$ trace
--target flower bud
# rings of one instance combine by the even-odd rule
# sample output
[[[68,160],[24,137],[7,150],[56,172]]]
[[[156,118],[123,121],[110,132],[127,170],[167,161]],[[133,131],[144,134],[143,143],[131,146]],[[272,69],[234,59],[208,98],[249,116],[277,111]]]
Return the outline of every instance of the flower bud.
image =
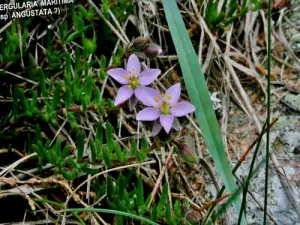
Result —
[[[145,62],[146,56],[143,52],[134,52],[134,53],[142,63],[144,60]]]
[[[145,48],[145,47],[149,42],[150,41],[148,37],[139,36],[138,38],[137,36],[137,38],[133,40],[132,44],[133,48],[137,50],[141,50]]]
[[[150,43],[148,44],[147,44],[144,50],[145,55],[149,58],[154,58],[161,54],[163,52],[161,47],[158,45],[154,43]]]
[[[179,150],[178,148],[179,154],[184,161],[188,163],[194,164],[197,163],[197,159],[196,154],[192,148],[188,145],[182,144],[181,146],[180,144]]]
[[[201,220],[201,214],[198,212],[193,210],[191,211],[186,214],[186,218],[185,218],[189,223],[194,224],[199,224]]]

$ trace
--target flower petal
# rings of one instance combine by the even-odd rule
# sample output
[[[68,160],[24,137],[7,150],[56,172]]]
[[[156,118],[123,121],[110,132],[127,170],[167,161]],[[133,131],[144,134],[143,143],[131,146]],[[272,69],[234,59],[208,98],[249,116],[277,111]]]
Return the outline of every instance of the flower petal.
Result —
[[[147,97],[147,103],[151,106],[155,106],[157,107],[162,104],[162,98],[160,92],[155,89],[147,87],[145,87],[145,91],[147,92],[146,99]]]
[[[159,110],[152,107],[146,107],[146,108],[142,110],[136,115],[136,119],[138,120],[145,121],[152,121],[157,119],[158,117],[159,119],[160,113],[159,115]]]
[[[152,83],[161,73],[162,72],[158,69],[145,69],[145,70],[141,72],[139,77],[139,81],[141,85],[148,85]]]
[[[143,103],[143,104],[147,106],[152,106],[148,103],[147,98],[147,96],[148,94],[146,90],[146,87],[142,86],[141,88],[138,88],[134,90],[134,93],[137,99]]]
[[[176,84],[171,86],[165,93],[165,101],[170,102],[168,103],[173,104],[177,103],[180,97],[181,90],[180,85],[180,83],[178,83]]]
[[[129,99],[129,101],[128,102],[130,111],[134,111],[133,110],[136,105],[138,101],[138,100],[135,95],[132,95]]]
[[[126,85],[124,86],[123,86],[118,90],[117,95],[114,102],[115,106],[116,106],[130,98],[133,94],[133,90],[128,88],[128,86]]]
[[[158,133],[159,135],[159,133],[163,127],[162,126],[159,121],[160,120],[155,120],[152,131],[151,136],[152,137],[156,136]]]
[[[131,77],[132,75],[139,76],[141,69],[140,61],[139,61],[138,57],[134,54],[132,54],[129,58],[127,63],[127,67],[126,69],[130,76]]]
[[[181,126],[178,119],[175,117],[172,125],[172,128],[176,130],[177,131],[179,131],[181,128]]]
[[[180,102],[176,104],[173,104],[171,107],[171,114],[176,117],[181,117],[186,115],[194,111],[195,111],[195,106],[193,104],[186,102]]]
[[[161,123],[163,127],[167,134],[168,133],[169,133],[171,129],[174,119],[174,116],[172,115],[161,115],[160,118],[160,123]]]
[[[113,78],[118,82],[121,84],[127,84],[130,82],[123,77],[125,76],[129,77],[129,75],[125,69],[121,68],[113,68],[115,69],[111,69],[107,71],[108,75],[109,75]]]

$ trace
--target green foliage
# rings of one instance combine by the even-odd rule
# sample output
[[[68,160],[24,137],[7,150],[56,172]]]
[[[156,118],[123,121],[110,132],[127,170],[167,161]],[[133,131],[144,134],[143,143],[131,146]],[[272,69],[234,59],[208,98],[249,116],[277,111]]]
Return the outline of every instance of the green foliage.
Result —
[[[225,0],[221,6],[221,8],[219,5],[221,1],[213,0],[208,0],[206,9],[205,14],[205,19],[207,23],[210,28],[215,30],[218,29],[224,29],[230,24],[242,17],[248,12],[251,11],[255,11],[261,9],[262,7],[263,0],[248,0],[244,1],[240,6],[238,1],[234,0]],[[222,10],[218,10],[219,6],[220,8]]]
[[[82,160],[84,152],[84,136],[83,132],[79,131],[77,138],[77,160],[80,161]]]
[[[22,33],[20,38],[18,35],[18,29],[16,25],[16,22],[12,22],[12,23],[9,29],[7,29],[4,36],[1,36],[0,41],[0,69],[4,65],[8,63],[14,63],[18,61],[21,58],[20,45],[24,45],[25,42],[29,36],[28,29],[26,28],[22,30]],[[24,54],[28,53],[27,52],[26,48],[23,54]]]
[[[199,64],[198,59],[187,32],[178,7],[176,1],[172,0],[173,1],[163,1],[163,5],[168,23],[179,60],[187,90],[192,102],[196,108],[195,114],[200,125],[200,127],[208,149],[215,163],[217,169],[223,179],[226,187],[229,192],[234,192],[237,188],[230,166],[227,160],[218,123],[215,115],[209,93],[203,73]],[[241,205],[240,199],[236,196],[234,203],[237,211],[239,212]],[[244,216],[243,217],[242,224],[246,224]]]
[[[37,153],[35,158],[28,163],[37,162],[36,167],[41,168],[51,163],[56,174],[62,175],[65,179],[79,181],[88,175],[94,175],[106,169],[125,165],[132,161],[141,162],[146,161],[149,147],[147,141],[143,139],[137,144],[135,139],[123,142],[115,139],[114,123],[104,122],[111,111],[116,110],[112,98],[103,86],[104,81],[107,77],[108,62],[111,56],[114,65],[123,64],[124,50],[120,46],[112,57],[107,48],[101,48],[108,43],[112,44],[116,40],[115,36],[95,11],[93,7],[88,4],[71,4],[65,18],[57,25],[47,27],[45,33],[38,32],[40,36],[33,35],[33,28],[39,20],[25,19],[14,23],[2,32],[0,39],[0,75],[9,86],[9,98],[13,98],[11,109],[5,110],[4,115],[0,117],[0,142],[9,138],[19,138],[21,131],[26,137],[25,154]],[[170,224],[182,224],[183,221],[173,215],[181,215],[181,211],[173,211],[168,198],[168,188],[164,184],[163,201],[156,200],[150,209],[147,208],[151,197],[141,176],[136,177],[137,169],[126,169],[107,174],[106,179],[99,177],[91,181],[91,191],[96,194],[97,199],[107,193],[107,202],[103,201],[117,216],[117,224],[129,224],[138,219],[144,223],[157,224],[150,221],[150,217],[155,221],[163,221]],[[109,10],[113,12],[117,19],[122,25],[133,11],[132,1],[103,1],[104,16],[111,21]],[[46,199],[40,200],[34,200],[41,203],[47,203],[62,208],[63,204]],[[85,221],[76,213],[71,213],[82,225]],[[11,73],[17,74],[20,78],[11,75]],[[89,118],[87,127],[85,117]],[[4,146],[11,150],[13,146]],[[44,25],[37,28],[45,29]],[[13,129],[6,130],[10,125]]]
[[[143,184],[141,176],[138,177],[137,186],[137,202],[139,206],[142,206],[144,203],[144,191]]]
[[[102,123],[98,123],[95,138],[90,138],[88,143],[86,143],[87,139],[83,131],[79,130],[76,137],[76,146],[67,145],[58,139],[55,141],[53,146],[51,148],[49,141],[44,141],[40,126],[36,124],[36,135],[32,144],[33,151],[37,153],[41,166],[49,163],[54,165],[57,173],[61,173],[66,179],[72,180],[78,177],[79,172],[83,172],[89,174],[95,174],[99,170],[91,169],[88,166],[98,163],[104,163],[109,168],[116,165],[127,163],[129,158],[130,158],[129,149],[125,148],[122,149],[120,145],[113,139],[113,130],[110,123],[107,122],[105,132],[103,131]],[[118,195],[122,197],[124,193],[123,186],[129,182],[119,177],[118,183],[119,189]],[[89,152],[90,158],[87,158],[84,153],[85,147]],[[111,186],[108,190],[113,190],[111,182],[107,182]],[[71,154],[74,149],[76,149],[76,155]],[[73,119],[77,120],[72,114],[68,114]],[[105,141],[103,132],[105,134]],[[78,126],[77,122],[75,126]]]

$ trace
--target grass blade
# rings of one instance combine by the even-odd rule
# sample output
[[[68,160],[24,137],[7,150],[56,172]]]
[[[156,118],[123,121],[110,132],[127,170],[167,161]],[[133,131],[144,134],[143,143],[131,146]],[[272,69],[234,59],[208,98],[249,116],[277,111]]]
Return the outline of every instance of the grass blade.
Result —
[[[214,112],[208,89],[206,84],[205,79],[198,61],[197,56],[193,47],[180,13],[179,9],[175,0],[163,0],[163,6],[165,11],[166,17],[177,53],[186,87],[192,103],[195,105],[196,109],[195,113],[204,137],[206,144],[215,163],[216,167],[220,174],[228,191],[234,193],[237,188],[237,186],[229,164],[227,160],[218,123]],[[238,213],[242,204],[239,197],[235,197],[234,204]],[[244,217],[243,224],[246,224]]]
[[[97,212],[111,214],[115,215],[119,215],[129,217],[133,219],[138,220],[144,222],[148,224],[155,225],[160,225],[146,218],[129,213],[120,211],[107,209],[93,208],[75,208],[73,209],[68,209],[60,211],[58,212],[69,212],[73,213],[78,212]]]
[[[267,56],[267,65],[268,69],[267,82],[267,116],[266,120],[267,126],[270,124],[271,110],[270,102],[271,100],[271,46],[272,18],[272,14],[271,16],[272,8],[272,1],[270,0],[268,2],[268,35]],[[266,139],[266,156],[265,177],[265,185],[264,204],[263,225],[267,224],[267,216],[268,196],[268,192],[269,172],[269,167],[270,147],[270,132],[267,132]]]

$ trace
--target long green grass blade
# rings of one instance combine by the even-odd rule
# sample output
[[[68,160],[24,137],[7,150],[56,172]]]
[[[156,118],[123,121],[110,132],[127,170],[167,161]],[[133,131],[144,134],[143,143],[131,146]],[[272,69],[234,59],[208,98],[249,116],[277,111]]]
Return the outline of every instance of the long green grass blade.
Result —
[[[272,1],[270,0],[268,2],[268,33],[267,58],[268,75],[267,84],[267,116],[266,120],[267,126],[270,124],[271,112],[271,50],[271,46],[272,37],[271,39],[272,25]],[[269,167],[270,147],[270,133],[268,130],[266,137],[266,156],[265,177],[265,183],[264,204],[264,214],[263,219],[264,217],[263,224],[265,225],[269,222],[267,222],[267,217],[268,197],[268,192],[269,172]]]
[[[186,87],[191,100],[196,108],[195,114],[200,125],[206,144],[215,163],[216,167],[224,181],[225,186],[229,192],[234,193],[237,188],[230,166],[227,160],[218,123],[215,115],[206,82],[190,39],[188,35],[178,7],[175,0],[163,0],[163,4],[168,24],[177,53]],[[234,204],[239,213],[241,205],[240,197],[235,197]],[[244,217],[242,224],[246,224]]]
[[[160,225],[146,218],[133,214],[121,211],[115,210],[106,209],[94,208],[74,208],[72,209],[68,209],[60,211],[58,212],[68,212],[72,213],[77,212],[97,212],[111,214],[115,215],[119,215],[129,217],[133,219],[141,221],[148,224],[155,225]]]

